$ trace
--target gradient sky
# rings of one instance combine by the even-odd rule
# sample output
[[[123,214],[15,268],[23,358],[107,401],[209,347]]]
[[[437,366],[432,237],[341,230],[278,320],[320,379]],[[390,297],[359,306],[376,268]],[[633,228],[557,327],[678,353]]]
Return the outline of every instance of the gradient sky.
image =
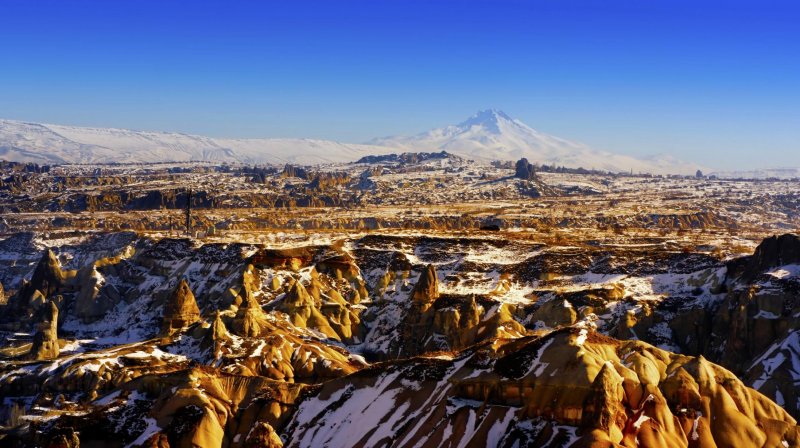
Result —
[[[496,107],[540,130],[606,150],[635,155],[664,153],[720,169],[800,165],[800,4],[795,1],[612,0],[486,1],[168,1],[2,0],[0,11],[0,117],[50,123],[172,131],[230,137],[314,137],[359,143],[378,136],[415,133],[460,121],[480,109]]]

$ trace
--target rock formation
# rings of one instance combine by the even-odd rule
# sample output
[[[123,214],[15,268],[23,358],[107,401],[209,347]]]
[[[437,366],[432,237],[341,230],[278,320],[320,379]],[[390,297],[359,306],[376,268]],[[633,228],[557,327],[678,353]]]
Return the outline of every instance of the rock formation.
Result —
[[[763,273],[770,268],[785,265],[800,263],[800,236],[793,234],[784,234],[780,236],[774,236],[764,239],[756,249],[753,255],[736,259],[728,263],[729,277],[733,279],[740,277],[744,280],[748,281]]]
[[[102,276],[97,269],[97,263],[92,264],[78,271],[76,277],[76,282],[79,286],[75,304],[75,313],[83,322],[87,323],[94,322],[100,319],[122,299],[120,294],[113,285],[108,285],[101,294],[101,289],[105,286]]]
[[[194,296],[190,288],[186,279],[183,278],[168,298],[164,306],[161,332],[165,335],[170,335],[175,331],[185,327],[197,321],[200,317],[200,311]]]
[[[271,425],[267,423],[261,422],[254,426],[248,434],[244,446],[247,448],[281,448],[284,446],[282,441]]]
[[[800,236],[792,233],[788,233],[778,236],[774,236],[764,239],[755,250],[751,262],[753,262],[762,269],[778,265],[786,265],[800,262]]]
[[[583,405],[584,412],[582,414],[581,427],[585,428],[592,433],[592,438],[610,441],[622,441],[628,418],[624,404],[625,402],[624,379],[615,369],[612,363],[608,362],[602,366],[592,383],[588,394]]]
[[[211,329],[211,337],[213,341],[223,341],[230,338],[224,323],[221,318],[219,310],[215,311],[215,318],[212,324]]]
[[[232,329],[235,334],[246,337],[257,337],[270,328],[270,324],[267,322],[266,317],[261,306],[258,302],[253,293],[248,289],[250,288],[245,285],[243,302],[239,306],[232,324]]]
[[[371,370],[325,383],[317,394],[301,402],[285,433],[290,446],[337,444],[344,433],[354,446],[365,446],[384,437],[421,447],[433,447],[454,439],[467,446],[634,446],[658,447],[731,446],[796,446],[800,443],[797,422],[777,405],[745,385],[730,372],[703,359],[672,354],[638,341],[618,341],[582,328],[570,328],[541,337],[522,338],[503,344],[482,344],[453,357],[412,359],[398,363],[387,370]],[[363,413],[376,421],[397,421],[396,430],[385,434],[355,418]],[[354,397],[370,395],[369,403],[329,401],[329,396],[344,389]],[[339,417],[333,421],[321,417],[334,410]],[[378,406],[386,400],[391,400],[393,406]],[[415,430],[421,427],[431,427],[429,431]],[[407,389],[395,388],[402,383]]]
[[[433,331],[433,327],[437,315],[436,310],[432,308],[439,295],[438,277],[433,265],[428,265],[420,275],[409,297],[409,307],[403,321],[402,345],[400,351],[405,356],[412,356],[424,352],[427,343],[431,342],[430,335]],[[440,327],[445,328],[444,318],[440,316],[439,323]],[[454,315],[450,320],[456,320],[460,319]]]
[[[412,303],[421,308],[427,309],[439,296],[439,287],[438,278],[434,266],[429,264],[421,274],[411,294]]]
[[[28,258],[29,287],[14,279],[11,284],[30,288],[25,311],[0,318],[0,332],[9,342],[0,349],[0,396],[33,402],[20,408],[25,428],[0,435],[8,446],[47,446],[51,442],[94,446],[113,439],[123,446],[425,446],[623,446],[627,447],[798,446],[795,364],[800,355],[800,276],[790,236],[766,240],[753,256],[727,262],[704,253],[687,253],[670,245],[589,243],[555,247],[512,234],[386,235],[371,232],[369,236],[334,244],[270,250],[253,245],[205,244],[188,240],[143,240],[123,258],[108,259],[108,251],[74,245],[62,251],[79,273],[73,277],[52,256]],[[39,320],[33,344],[23,330]],[[202,322],[198,305],[217,312]]]
[[[516,162],[515,167],[515,172],[514,177],[525,180],[534,180],[536,176],[535,168],[526,158],[522,158]]]
[[[567,299],[553,299],[539,305],[531,314],[531,321],[536,322],[541,322],[545,325],[552,328],[557,328],[563,326],[571,325],[577,321],[577,314],[575,309]]]
[[[326,336],[335,339],[340,339],[340,337],[319,310],[316,305],[314,299],[307,291],[300,281],[295,281],[286,295],[279,309],[287,314],[293,324],[302,328],[312,328],[322,333]]]
[[[44,360],[55,359],[58,357],[60,350],[57,333],[58,323],[58,308],[54,302],[50,302],[48,311],[43,321],[38,324],[35,332],[29,358],[36,360]]]
[[[60,292],[75,275],[75,271],[62,270],[60,262],[54,252],[48,249],[41,258],[33,272],[30,281],[24,284],[14,297],[9,301],[9,305],[16,314],[27,315],[33,315],[43,303],[41,299],[50,299]]]

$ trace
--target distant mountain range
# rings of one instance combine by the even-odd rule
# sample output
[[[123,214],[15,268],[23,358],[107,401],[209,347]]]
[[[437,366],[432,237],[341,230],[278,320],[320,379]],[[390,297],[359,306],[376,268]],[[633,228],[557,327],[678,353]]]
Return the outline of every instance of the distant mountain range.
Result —
[[[786,167],[784,168],[770,168],[747,170],[721,171],[708,173],[719,178],[726,179],[795,179],[800,178],[800,168],[796,167]]]
[[[357,144],[345,144],[332,141],[309,139],[223,139],[177,133],[136,131],[123,129],[78,127],[0,120],[0,159],[47,164],[80,163],[107,163],[120,162],[129,163],[186,161],[237,162],[253,164],[322,164],[354,161],[366,155],[392,153],[397,149]]]
[[[0,159],[50,164],[83,163],[199,161],[259,164],[317,164],[351,162],[368,155],[381,155],[402,152],[421,152],[446,151],[477,160],[515,160],[524,157],[535,163],[621,172],[645,172],[657,174],[692,174],[700,167],[668,156],[640,158],[596,150],[585,145],[542,133],[498,110],[491,109],[478,113],[456,125],[435,129],[411,137],[388,137],[375,139],[365,144],[353,144],[311,139],[222,139],[176,133],[138,131],[109,128],[90,128],[0,120]]]

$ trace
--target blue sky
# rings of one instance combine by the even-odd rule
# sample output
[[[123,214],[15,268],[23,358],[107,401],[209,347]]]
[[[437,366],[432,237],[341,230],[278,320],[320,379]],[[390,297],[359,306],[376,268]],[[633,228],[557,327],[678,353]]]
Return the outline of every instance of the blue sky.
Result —
[[[663,153],[718,168],[800,165],[800,5],[793,1],[575,0],[523,1],[233,1],[53,1],[3,0],[0,15],[0,117],[51,123],[176,131],[215,136],[256,137],[313,137],[359,142],[378,136],[415,133],[462,120],[479,109],[496,107],[542,131],[589,144],[597,148],[635,155]]]

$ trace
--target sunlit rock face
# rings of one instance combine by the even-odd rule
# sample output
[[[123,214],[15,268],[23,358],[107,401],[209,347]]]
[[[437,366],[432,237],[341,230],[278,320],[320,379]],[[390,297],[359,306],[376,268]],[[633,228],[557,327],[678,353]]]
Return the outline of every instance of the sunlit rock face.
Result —
[[[800,279],[795,235],[767,238],[750,256],[728,259],[652,245],[555,244],[510,233],[420,235],[416,232],[372,233],[278,248],[252,243],[98,234],[45,248],[31,244],[27,268],[8,281],[7,303],[0,305],[0,381],[2,441],[10,446],[270,446],[502,446],[616,446],[681,447],[730,446],[798,446],[796,372]]]

